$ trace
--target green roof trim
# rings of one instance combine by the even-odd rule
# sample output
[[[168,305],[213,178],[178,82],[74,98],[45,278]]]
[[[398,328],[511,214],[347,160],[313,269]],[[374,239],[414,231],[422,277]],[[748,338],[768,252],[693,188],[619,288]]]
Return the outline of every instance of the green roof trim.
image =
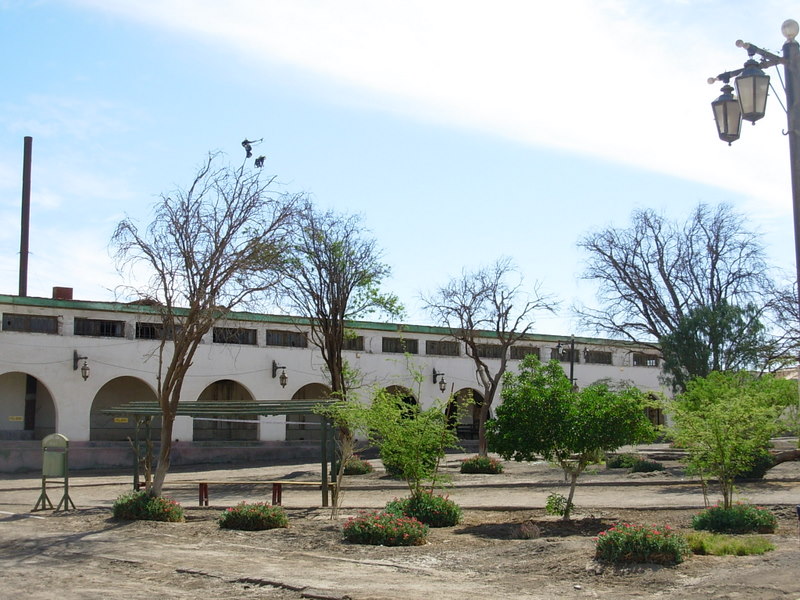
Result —
[[[31,307],[72,309],[77,310],[148,315],[158,315],[158,310],[148,304],[101,301],[65,300],[37,297],[24,297],[0,294],[0,304]],[[452,338],[449,328],[440,326],[405,324],[367,321],[347,321],[346,326],[351,329],[379,331],[400,335],[419,334]],[[225,316],[223,321],[245,321],[266,324],[297,326],[310,326],[309,318],[294,316],[257,313],[244,311],[232,311]],[[575,345],[583,344],[640,347],[647,344],[617,339],[575,336]],[[570,339],[570,335],[557,335],[533,333],[524,335],[519,342],[567,343]],[[477,336],[490,340],[497,337],[494,331],[478,331]],[[187,310],[178,308],[175,312],[179,313]]]

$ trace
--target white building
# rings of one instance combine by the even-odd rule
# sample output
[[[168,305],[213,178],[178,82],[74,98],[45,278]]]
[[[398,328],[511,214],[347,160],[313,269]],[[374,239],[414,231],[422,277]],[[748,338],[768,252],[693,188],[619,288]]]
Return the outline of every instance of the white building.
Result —
[[[105,416],[101,410],[133,401],[155,401],[158,366],[159,319],[153,308],[144,305],[71,300],[71,290],[56,287],[53,299],[1,295],[0,371],[0,472],[35,467],[41,451],[38,441],[54,431],[66,435],[77,465],[131,464],[128,437],[133,437],[134,419]],[[182,402],[310,399],[324,397],[328,391],[320,352],[307,342],[303,319],[248,313],[233,313],[207,334],[183,383]],[[406,395],[425,406],[444,395],[432,376],[434,370],[445,375],[447,393],[457,396],[470,393],[477,403],[482,400],[473,362],[445,328],[368,322],[353,322],[356,337],[348,341],[347,362],[363,374],[365,393],[375,386],[401,388]],[[262,417],[249,421],[176,419],[174,463],[211,460],[211,449],[230,460],[235,452],[241,457],[311,445],[319,436],[314,414],[301,417]],[[603,378],[629,381],[645,391],[662,392],[658,354],[635,344],[599,338],[575,338],[574,373],[577,385],[584,386]],[[568,372],[570,365],[568,337],[531,334],[511,349],[511,370],[526,353],[535,352],[545,361],[557,356]],[[458,431],[466,440],[475,437],[473,414],[464,417]],[[491,332],[487,332],[484,350],[489,358],[493,352]],[[284,372],[287,380],[284,388],[280,383]]]

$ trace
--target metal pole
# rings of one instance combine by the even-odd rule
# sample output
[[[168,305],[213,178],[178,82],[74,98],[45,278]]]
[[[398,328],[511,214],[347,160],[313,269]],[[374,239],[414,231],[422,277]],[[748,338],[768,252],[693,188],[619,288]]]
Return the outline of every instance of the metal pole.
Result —
[[[794,225],[796,272],[798,287],[798,305],[800,309],[800,45],[794,40],[785,42],[783,49],[783,56],[786,61],[784,67],[786,82],[787,112],[789,146]]]
[[[32,136],[24,136],[24,143],[22,197],[21,224],[20,251],[19,274],[19,291],[18,295],[22,297],[27,296],[27,277],[28,271],[29,237],[30,207],[31,185],[32,143]]]
[[[790,158],[790,167],[793,209],[796,271],[796,282],[798,298],[798,315],[800,319],[800,46],[795,40],[788,40],[783,47],[783,56],[785,60],[784,69],[786,82],[787,118]],[[800,386],[800,357],[798,357],[798,386]]]
[[[575,357],[575,342],[574,335],[572,335],[570,345],[570,382],[573,388],[575,387],[574,369]]]

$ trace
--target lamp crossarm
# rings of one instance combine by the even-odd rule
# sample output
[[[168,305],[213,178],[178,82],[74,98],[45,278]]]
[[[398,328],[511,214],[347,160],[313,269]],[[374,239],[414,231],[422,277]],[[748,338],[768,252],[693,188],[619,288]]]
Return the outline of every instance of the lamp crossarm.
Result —
[[[716,76],[708,78],[708,83],[713,84],[718,81],[728,83],[730,79],[734,78],[741,74],[744,70],[744,68],[723,72]],[[775,57],[775,60],[763,60],[759,62],[758,66],[761,70],[782,64],[786,64],[787,60],[782,57]]]
[[[782,64],[786,61],[781,56],[774,54],[751,43],[738,40],[737,39],[736,46],[746,49],[751,57],[756,53],[764,59],[761,63],[762,68],[773,66],[778,64]],[[768,62],[772,64],[765,64]]]

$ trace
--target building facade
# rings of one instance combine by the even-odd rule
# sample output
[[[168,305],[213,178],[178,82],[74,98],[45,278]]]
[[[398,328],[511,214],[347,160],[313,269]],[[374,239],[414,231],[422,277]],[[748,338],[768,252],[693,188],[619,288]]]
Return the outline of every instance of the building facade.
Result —
[[[155,401],[162,330],[156,310],[146,305],[0,295],[2,326],[0,333],[0,443],[7,448],[21,448],[55,432],[64,434],[76,448],[104,448],[109,457],[113,447],[129,448],[127,440],[134,435],[135,420],[124,417],[104,415],[103,409],[133,401]],[[307,338],[308,328],[300,318],[235,312],[218,323],[202,342],[182,386],[182,402],[263,401],[324,398],[329,393],[322,356]],[[449,336],[446,328],[370,322],[352,322],[353,337],[347,339],[346,361],[363,377],[362,395],[377,387],[392,388],[425,407],[441,397],[472,397],[476,404],[483,400],[472,360],[462,345]],[[569,337],[531,334],[510,349],[509,368],[513,370],[527,353],[537,353],[542,360],[559,359],[567,372],[572,368],[577,385],[584,386],[601,379],[628,381],[646,391],[661,392],[659,355],[644,346],[601,338],[575,338],[572,355]],[[178,447],[225,445],[253,446],[300,445],[319,440],[318,418],[311,414],[237,419],[197,419],[178,417],[173,431]],[[464,412],[458,433],[467,440],[476,433],[475,410]],[[500,359],[489,331],[481,348],[489,363]],[[158,440],[157,419],[150,433]],[[446,382],[444,393],[439,387],[442,376]]]

